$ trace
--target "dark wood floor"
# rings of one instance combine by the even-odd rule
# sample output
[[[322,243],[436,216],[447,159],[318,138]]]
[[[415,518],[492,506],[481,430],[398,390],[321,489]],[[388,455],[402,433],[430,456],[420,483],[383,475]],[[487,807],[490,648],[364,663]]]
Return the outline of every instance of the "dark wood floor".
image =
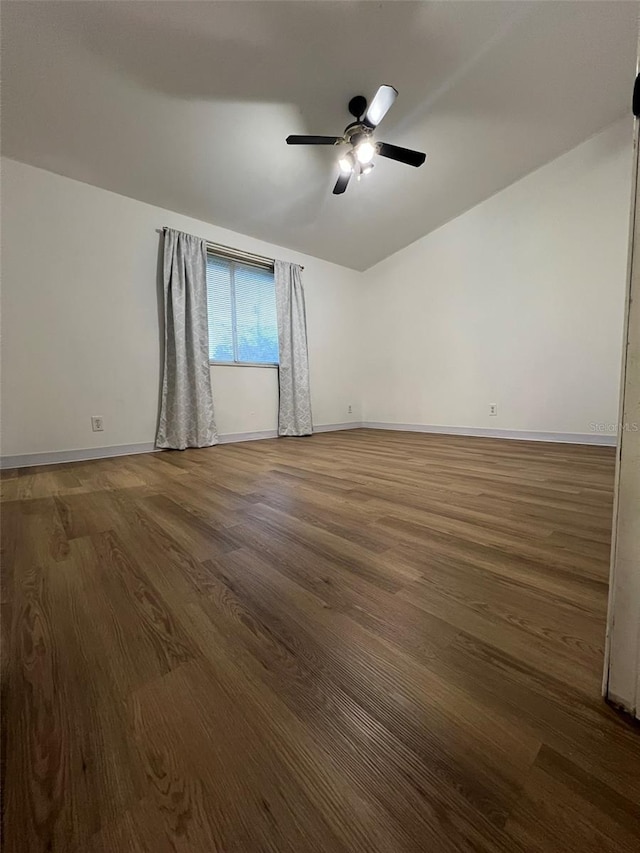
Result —
[[[357,430],[299,439],[274,440],[10,472],[3,477],[3,569],[4,853],[110,853],[184,851],[391,853],[395,851],[580,851],[638,851],[640,842],[640,732],[600,700],[614,460],[611,449]]]

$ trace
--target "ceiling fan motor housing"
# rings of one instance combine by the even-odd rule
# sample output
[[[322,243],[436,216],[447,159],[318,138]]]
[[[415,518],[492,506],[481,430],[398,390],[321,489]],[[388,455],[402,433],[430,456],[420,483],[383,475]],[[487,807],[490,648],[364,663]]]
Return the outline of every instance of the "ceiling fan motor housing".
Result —
[[[365,96],[359,95],[352,98],[349,102],[348,108],[350,113],[357,119],[360,119],[365,113],[368,105]]]
[[[344,135],[344,139],[354,147],[364,141],[372,135],[372,130],[358,122],[354,122],[345,128]]]

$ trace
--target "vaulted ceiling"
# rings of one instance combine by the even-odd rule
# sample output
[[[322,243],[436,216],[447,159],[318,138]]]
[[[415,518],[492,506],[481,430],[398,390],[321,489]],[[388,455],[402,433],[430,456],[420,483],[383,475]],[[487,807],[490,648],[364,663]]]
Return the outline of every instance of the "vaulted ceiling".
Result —
[[[358,269],[365,269],[587,138],[628,111],[635,70],[637,2],[295,2],[100,2],[3,2],[2,154],[100,187]],[[350,186],[345,196],[332,196],[337,160],[335,148],[288,147],[284,140],[289,133],[340,134],[349,121],[347,102],[354,94],[372,95],[380,83],[393,84],[401,94],[377,134],[383,140],[428,152],[427,163],[418,170],[379,158],[373,174]]]

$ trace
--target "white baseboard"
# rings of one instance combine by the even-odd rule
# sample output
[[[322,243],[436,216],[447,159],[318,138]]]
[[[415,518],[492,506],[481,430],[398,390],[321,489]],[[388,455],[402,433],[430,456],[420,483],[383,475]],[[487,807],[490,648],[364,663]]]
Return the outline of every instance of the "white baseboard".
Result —
[[[531,431],[398,423],[382,422],[346,422],[334,424],[314,425],[314,433],[346,430],[363,428],[382,430],[415,432],[547,442],[553,442],[607,446],[616,446],[617,436],[594,433],[556,433],[540,431]],[[0,457],[0,469],[9,469],[83,461],[154,452],[160,452],[153,443],[136,444],[25,454]],[[253,432],[221,434],[218,443],[223,444],[274,438],[278,437],[277,430],[264,430]]]
[[[220,444],[233,443],[258,440],[266,439],[277,438],[278,434],[276,430],[263,430],[261,431],[237,433],[219,434],[218,439]]]
[[[158,452],[154,443],[140,443],[138,444],[56,451],[0,457],[0,469],[8,469],[65,463],[69,462],[84,461],[153,452]]]
[[[278,434],[277,430],[262,430],[262,431],[242,433],[232,433],[219,435],[219,443],[223,444],[266,439],[277,438]],[[314,434],[321,432],[337,431],[361,428],[363,423],[357,422],[345,422],[341,423],[314,425],[313,430]]]
[[[362,428],[363,424],[360,422],[345,422],[345,423],[314,425],[314,433],[321,432],[337,431]]]
[[[541,431],[512,430],[496,428],[482,428],[416,424],[377,422],[363,422],[361,426],[365,428],[396,431],[405,431],[476,437],[485,437],[518,440],[595,445],[616,446],[617,442],[616,435],[596,433],[560,433]]]
[[[153,452],[160,452],[153,443],[142,443],[138,444],[44,452],[0,457],[0,469],[11,469],[56,464],[79,461],[84,461]],[[219,443],[223,444],[274,438],[278,437],[277,429],[252,432],[223,434],[219,436]],[[357,428],[362,427],[360,423],[327,424],[315,426],[313,432],[321,432]]]

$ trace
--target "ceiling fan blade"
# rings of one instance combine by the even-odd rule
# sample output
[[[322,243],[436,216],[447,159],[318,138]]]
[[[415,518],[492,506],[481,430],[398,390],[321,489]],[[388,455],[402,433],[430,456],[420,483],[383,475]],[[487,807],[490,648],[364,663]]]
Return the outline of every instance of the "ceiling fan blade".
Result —
[[[419,167],[424,163],[426,158],[426,154],[410,149],[405,148],[382,142],[378,144],[378,155],[412,166]]]
[[[393,87],[388,85],[381,85],[377,91],[373,99],[369,105],[363,119],[363,123],[371,128],[377,127],[393,104],[398,94],[397,90]]]
[[[349,172],[341,172],[338,178],[333,190],[333,194],[340,194],[344,193],[346,189],[352,174],[350,170]]]
[[[286,138],[286,143],[290,145],[334,145],[341,141],[342,137],[330,136],[291,135]]]

